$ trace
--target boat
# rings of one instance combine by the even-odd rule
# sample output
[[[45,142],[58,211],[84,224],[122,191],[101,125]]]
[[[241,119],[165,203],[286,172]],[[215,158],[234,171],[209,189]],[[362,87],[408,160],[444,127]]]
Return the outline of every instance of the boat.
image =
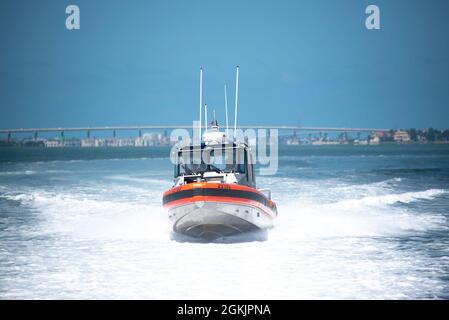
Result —
[[[228,125],[225,132],[220,131],[214,112],[214,118],[210,125],[210,131],[207,125],[205,133],[200,135],[201,139],[198,144],[192,143],[179,146],[172,155],[175,160],[174,171],[174,185],[163,194],[163,207],[167,209],[172,228],[175,233],[208,240],[271,228],[274,220],[278,216],[276,204],[271,198],[271,192],[266,189],[260,189],[256,188],[255,162],[252,148],[246,143],[233,141],[228,136]],[[237,68],[236,107],[237,112],[238,76],[238,66]],[[202,91],[202,69],[200,70],[200,92]],[[227,102],[225,89],[226,120],[227,118]],[[200,93],[200,111],[202,108],[202,98]],[[205,115],[207,124],[207,108],[205,104]],[[234,126],[234,133],[236,128],[236,120]],[[200,133],[203,131],[200,123]]]

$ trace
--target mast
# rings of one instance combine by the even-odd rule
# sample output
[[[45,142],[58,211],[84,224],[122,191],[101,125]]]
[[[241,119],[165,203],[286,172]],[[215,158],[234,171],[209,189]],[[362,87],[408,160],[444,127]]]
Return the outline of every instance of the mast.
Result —
[[[205,132],[207,132],[208,123],[207,120],[207,104],[205,104]]]
[[[229,137],[229,133],[228,116],[228,112],[227,97],[227,93],[226,82],[224,85],[224,90],[225,104],[225,108],[226,124],[226,136],[227,138]]]
[[[235,102],[235,111],[234,116],[235,114],[234,121],[234,141],[236,138],[237,118],[238,104],[238,89],[239,71],[239,66],[237,66],[236,69],[236,85]]]
[[[199,124],[199,134],[200,144],[201,142],[202,124],[201,121],[202,123],[202,78],[203,70],[201,66],[200,68],[200,89],[199,96],[200,94],[199,105],[200,112],[199,119],[200,119]]]

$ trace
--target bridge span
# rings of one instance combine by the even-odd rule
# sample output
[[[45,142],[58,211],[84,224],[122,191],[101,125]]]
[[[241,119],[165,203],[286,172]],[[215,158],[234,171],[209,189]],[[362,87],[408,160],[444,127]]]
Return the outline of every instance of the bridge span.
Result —
[[[168,129],[166,130],[183,129],[193,129],[192,125],[143,125],[141,126],[94,126],[90,127],[86,126],[82,127],[60,127],[38,128],[24,128],[0,129],[0,134],[6,134],[10,135],[13,133],[33,133],[35,134],[45,132],[86,132],[88,133],[92,131],[133,131],[135,130],[141,132],[141,130],[161,130]],[[271,129],[295,131],[308,131],[331,132],[386,132],[391,129],[375,128],[362,128],[340,127],[313,127],[303,126],[269,125],[242,125],[237,127],[240,129]]]

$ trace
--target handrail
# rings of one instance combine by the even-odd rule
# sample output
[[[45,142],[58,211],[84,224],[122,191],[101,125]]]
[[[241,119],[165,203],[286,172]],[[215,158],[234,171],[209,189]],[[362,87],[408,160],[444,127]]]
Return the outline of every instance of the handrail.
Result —
[[[267,196],[270,201],[271,199],[271,190],[269,189],[263,188],[265,189],[258,189],[258,191],[263,193],[266,192],[268,193],[268,196]]]

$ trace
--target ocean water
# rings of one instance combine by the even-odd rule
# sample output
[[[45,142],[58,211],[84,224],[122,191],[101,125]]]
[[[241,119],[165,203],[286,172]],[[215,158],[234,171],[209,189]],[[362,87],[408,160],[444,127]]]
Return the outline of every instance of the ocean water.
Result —
[[[406,146],[385,146],[283,147],[280,151],[279,172],[274,176],[258,177],[258,187],[270,188],[279,210],[279,217],[264,239],[254,237],[211,243],[180,241],[171,235],[167,215],[161,205],[162,193],[172,185],[172,167],[168,158],[168,149],[76,149],[0,148],[0,299],[74,299],[78,298],[101,299],[393,299],[449,299],[449,145],[411,145]]]

